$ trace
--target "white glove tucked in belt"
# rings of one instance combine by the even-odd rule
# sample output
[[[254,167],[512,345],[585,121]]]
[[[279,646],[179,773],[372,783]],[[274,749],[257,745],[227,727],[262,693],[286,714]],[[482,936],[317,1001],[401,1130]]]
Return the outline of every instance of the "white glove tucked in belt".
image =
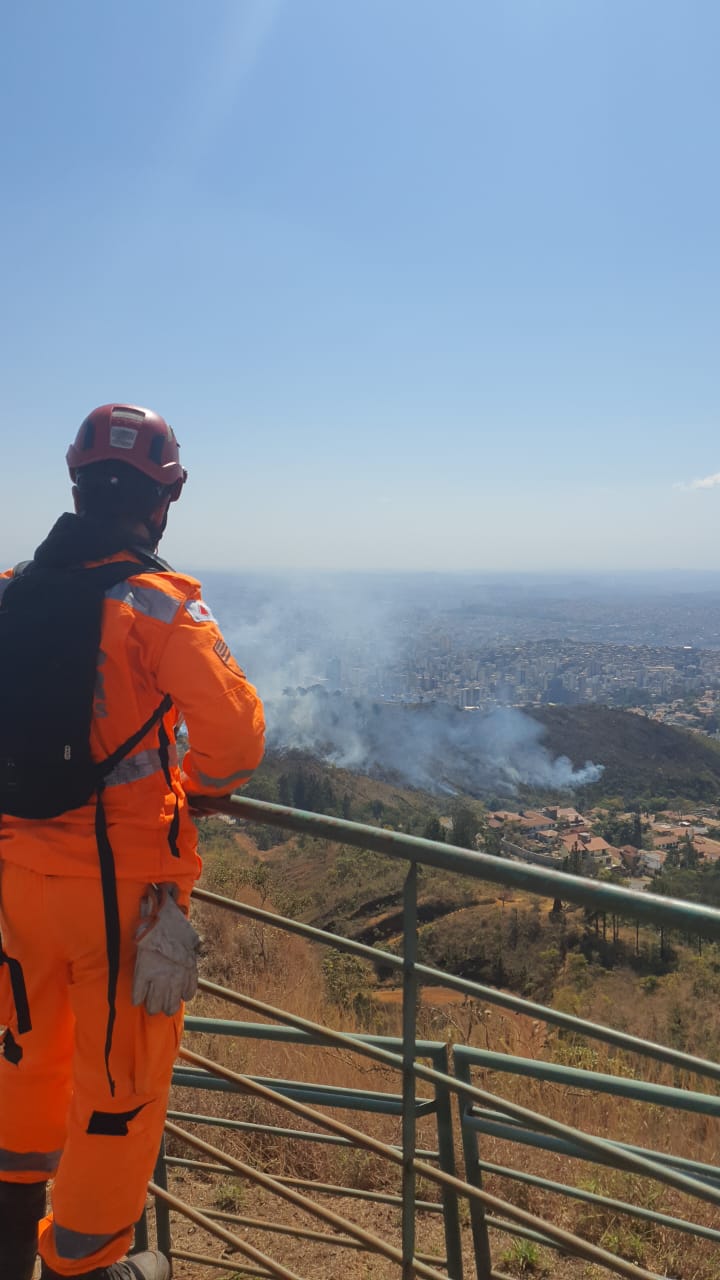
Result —
[[[191,999],[197,991],[197,961],[200,944],[200,938],[174,899],[178,888],[172,884],[151,885],[140,902],[140,924],[136,932],[137,950],[132,995],[133,1005],[144,1004],[148,1014],[163,1013],[170,1016],[176,1013],[182,1002]]]

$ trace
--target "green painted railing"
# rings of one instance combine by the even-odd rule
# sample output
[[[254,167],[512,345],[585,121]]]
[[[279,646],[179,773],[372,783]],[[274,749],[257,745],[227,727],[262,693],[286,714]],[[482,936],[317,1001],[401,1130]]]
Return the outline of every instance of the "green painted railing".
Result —
[[[417,962],[417,868],[428,866],[710,939],[720,939],[720,911],[338,819],[238,797],[208,802],[203,811],[251,820],[385,854],[408,864],[403,899],[404,954],[399,956],[249,905],[197,889],[198,900],[396,970],[403,978],[402,1038],[344,1034],[248,996],[202,980],[202,990],[273,1024],[187,1017],[189,1035],[250,1037],[268,1042],[267,1063],[272,1065],[272,1044],[332,1046],[397,1070],[401,1091],[395,1094],[333,1088],[314,1082],[242,1075],[188,1049],[181,1049],[174,1083],[183,1090],[240,1093],[286,1109],[312,1129],[266,1125],[175,1109],[167,1121],[174,1154],[160,1153],[155,1182],[158,1241],[181,1264],[208,1267],[241,1275],[299,1277],[238,1233],[238,1228],[299,1235],[318,1246],[365,1250],[382,1258],[402,1276],[457,1280],[472,1272],[479,1280],[502,1280],[493,1262],[495,1231],[525,1238],[633,1280],[658,1280],[658,1274],[485,1190],[483,1174],[593,1205],[653,1225],[720,1243],[720,1229],[686,1219],[482,1158],[477,1136],[492,1136],[517,1148],[540,1149],[565,1157],[642,1176],[701,1201],[720,1206],[720,1170],[709,1164],[591,1134],[481,1088],[472,1072],[533,1077],[552,1086],[615,1096],[656,1108],[707,1115],[710,1121],[720,1116],[719,1064],[449,974]],[[709,1082],[709,1093],[459,1046],[448,1046],[416,1038],[418,987],[423,981],[446,986],[466,996],[521,1013],[574,1034],[661,1063]],[[396,1195],[271,1176],[232,1157],[195,1134],[196,1125],[211,1125],[225,1132],[272,1134],[279,1140],[350,1145],[381,1157],[399,1170],[400,1192]],[[238,1176],[311,1213],[331,1231],[316,1232],[221,1212],[199,1211],[168,1190],[168,1177],[175,1168]],[[321,1203],[329,1194],[400,1206],[403,1219],[398,1245],[358,1226]],[[181,1213],[235,1252],[232,1258],[193,1253],[173,1245],[170,1210]],[[392,1146],[334,1116],[339,1107],[345,1112],[397,1115],[402,1138]],[[443,1212],[445,1258],[421,1254],[415,1247],[416,1216],[425,1212]],[[450,1096],[458,1098],[459,1131],[465,1162],[465,1180],[456,1177]],[[418,1149],[415,1126],[424,1114],[435,1118],[436,1147]],[[465,1198],[470,1205],[471,1242],[463,1259],[457,1197]],[[440,1204],[416,1196],[417,1176],[439,1188]],[[146,1224],[139,1225],[138,1245],[148,1237]],[[195,1158],[175,1154],[184,1144]],[[432,1088],[428,1095],[417,1092],[423,1081]]]

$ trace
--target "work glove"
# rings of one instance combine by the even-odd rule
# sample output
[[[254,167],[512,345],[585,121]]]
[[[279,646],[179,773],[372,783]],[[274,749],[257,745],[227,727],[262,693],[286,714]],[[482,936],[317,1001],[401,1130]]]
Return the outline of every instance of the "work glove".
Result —
[[[175,1015],[183,1001],[189,1001],[196,993],[198,981],[197,962],[201,939],[175,900],[177,888],[174,884],[151,885],[141,900],[140,909],[140,923],[136,932],[137,951],[132,994],[133,1005],[143,1005],[151,1016],[161,1012],[169,1016]]]

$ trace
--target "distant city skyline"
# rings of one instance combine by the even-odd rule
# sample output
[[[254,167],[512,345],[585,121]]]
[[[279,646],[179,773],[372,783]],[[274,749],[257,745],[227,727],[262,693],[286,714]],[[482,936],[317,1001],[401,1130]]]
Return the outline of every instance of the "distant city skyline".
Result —
[[[0,314],[2,564],[26,558],[70,499],[63,455],[81,420],[94,405],[113,399],[150,405],[176,428],[191,479],[161,548],[170,560],[188,568],[546,572],[720,569],[720,385],[718,381],[720,173],[715,165],[720,8],[710,0],[683,7],[674,0],[610,0],[435,4],[428,0],[215,0],[125,1],[122,6],[35,0],[6,10],[0,51],[3,185],[0,237],[4,305]]]
[[[674,593],[648,580],[635,592],[593,580],[556,582],[548,579],[481,581],[471,575],[339,575],[313,582],[313,574],[282,576],[209,573],[205,588],[227,640],[250,680],[263,690],[271,749],[295,749],[362,772],[387,770],[417,786],[454,785],[475,794],[475,764],[485,780],[553,779],[553,785],[583,785],[577,773],[601,763],[591,732],[573,752],[559,748],[572,761],[551,760],[527,711],[555,703],[565,707],[587,704],[625,709],[704,736],[720,736],[720,593],[702,588]],[[440,776],[431,762],[445,761]]]

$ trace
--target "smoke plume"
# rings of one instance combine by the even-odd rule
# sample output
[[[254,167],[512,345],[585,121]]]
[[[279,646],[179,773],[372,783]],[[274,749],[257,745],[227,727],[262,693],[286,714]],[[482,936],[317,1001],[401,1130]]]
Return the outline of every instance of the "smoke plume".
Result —
[[[486,715],[464,712],[440,702],[417,705],[385,704],[328,693],[322,688],[287,692],[278,700],[271,700],[268,709],[270,745],[277,749],[296,749],[312,753],[335,765],[432,791],[481,795],[493,792],[511,796],[521,784],[553,790],[571,790],[599,779],[603,768],[590,763],[577,770],[565,755],[553,759],[541,741],[545,731],[541,724],[515,708],[499,707]]]
[[[269,746],[276,750],[301,750],[338,766],[431,791],[513,794],[521,784],[555,790],[571,790],[598,780],[603,768],[588,762],[578,769],[564,756],[553,758],[543,744],[544,726],[514,707],[499,707],[487,714],[463,711],[440,701],[418,703],[377,692],[392,687],[393,672],[423,660],[425,628],[435,624],[429,601],[433,585],[423,581],[376,576],[344,578],[250,578],[220,574],[207,582],[208,595],[234,653],[265,701]]]

